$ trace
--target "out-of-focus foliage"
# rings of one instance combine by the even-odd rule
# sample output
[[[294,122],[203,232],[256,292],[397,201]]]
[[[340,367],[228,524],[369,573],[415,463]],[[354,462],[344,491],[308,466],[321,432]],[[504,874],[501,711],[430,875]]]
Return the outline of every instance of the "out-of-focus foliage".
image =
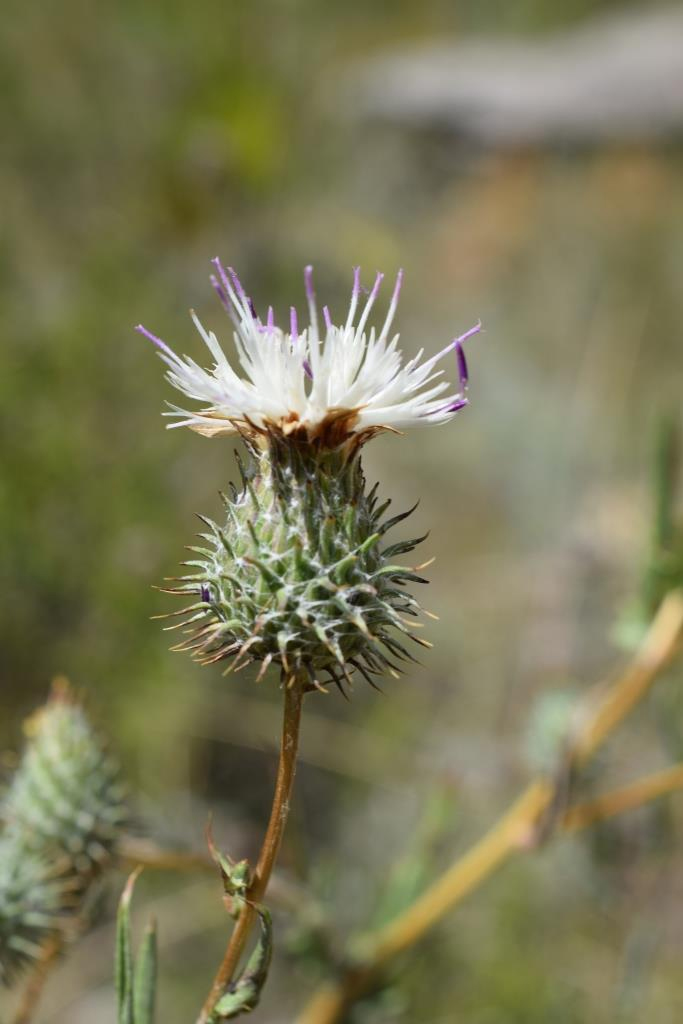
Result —
[[[677,420],[668,417],[659,424],[654,461],[655,520],[652,533],[651,554],[643,589],[644,615],[652,615],[668,590],[683,586],[683,514],[680,508],[681,498],[680,443]]]
[[[415,525],[437,558],[425,603],[442,618],[424,633],[436,646],[406,680],[388,685],[384,697],[359,686],[349,705],[332,695],[308,701],[292,829],[283,854],[285,869],[303,883],[319,864],[333,930],[362,931],[392,864],[410,856],[410,840],[434,787],[448,777],[459,791],[458,813],[438,846],[453,852],[493,818],[525,771],[522,748],[529,708],[536,694],[584,687],[620,656],[610,638],[619,611],[640,587],[650,525],[651,438],[662,410],[680,411],[683,236],[682,155],[678,146],[464,155],[435,134],[358,124],[336,85],[356,59],[419,41],[460,38],[473,31],[536,33],[618,5],[588,1],[344,3],[261,0],[257,3],[25,4],[7,0],[0,28],[3,228],[0,255],[2,324],[0,521],[3,747],[57,670],[91,683],[91,695],[166,836],[200,844],[207,803],[216,809],[234,855],[250,854],[267,809],[277,731],[276,694],[172,655],[149,616],[172,606],[150,587],[173,574],[195,529],[195,511],[216,515],[233,459],[228,443],[165,430],[159,413],[169,393],[153,353],[130,328],[142,319],[195,358],[202,351],[186,313],[194,305],[223,339],[227,326],[208,286],[209,259],[217,253],[238,267],[257,298],[282,312],[302,296],[301,267],[311,261],[333,310],[346,302],[352,265],[407,270],[398,323],[406,351],[433,351],[481,316],[486,332],[471,350],[471,407],[449,427],[374,441],[364,464],[401,509],[422,498]],[[507,871],[471,902],[409,963],[385,1005],[361,1007],[356,1019],[450,1021],[454,1011],[474,1024],[681,1019],[681,938],[675,895],[680,887],[680,815],[674,804],[611,824],[598,852],[591,841],[575,840]],[[213,880],[148,877],[139,892],[159,912],[163,949],[160,1013],[192,1020],[226,938]],[[109,1020],[111,928],[95,935],[54,979],[49,1011],[55,1024]],[[629,778],[671,755],[656,702],[610,749],[608,771]],[[316,968],[279,953],[259,1011],[264,1021],[292,1015]],[[666,693],[680,693],[681,677],[673,672]]]

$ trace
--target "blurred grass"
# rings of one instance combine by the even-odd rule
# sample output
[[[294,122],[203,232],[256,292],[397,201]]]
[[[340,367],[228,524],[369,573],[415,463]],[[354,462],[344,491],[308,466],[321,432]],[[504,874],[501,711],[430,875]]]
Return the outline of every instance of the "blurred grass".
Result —
[[[407,272],[399,324],[407,351],[436,347],[481,316],[487,332],[471,348],[472,406],[454,425],[436,432],[373,441],[365,466],[399,508],[422,496],[415,527],[432,530],[424,555],[438,554],[425,604],[443,617],[427,629],[435,647],[411,678],[387,685],[385,699],[360,687],[350,706],[335,697],[312,704],[311,760],[301,771],[297,818],[286,860],[302,876],[322,855],[332,862],[338,915],[346,927],[366,921],[387,865],[409,834],[432,787],[445,778],[463,791],[452,841],[459,843],[491,819],[524,769],[519,749],[534,694],[589,682],[617,656],[609,636],[619,610],[636,590],[647,553],[651,438],[661,409],[680,410],[683,231],[681,150],[613,149],[577,154],[521,153],[458,165],[444,140],[355,124],[336,99],[336,83],[350,61],[400,42],[479,31],[536,32],[618,4],[528,2],[344,4],[265,0],[254,5],[207,3],[26,5],[8,0],[0,29],[0,109],[5,127],[0,177],[5,229],[0,240],[0,296],[5,367],[0,377],[2,618],[2,745],[16,745],[20,718],[40,700],[57,671],[84,688],[148,802],[158,804],[167,831],[200,842],[205,803],[256,825],[263,815],[273,758],[263,753],[276,687],[251,689],[246,675],[226,680],[171,653],[151,615],[168,604],[150,588],[173,571],[194,529],[193,512],[218,513],[217,491],[233,473],[231,445],[165,430],[158,414],[169,393],[156,358],[130,328],[140,320],[194,356],[202,350],[186,315],[190,305],[226,336],[207,281],[210,258],[218,253],[239,268],[260,304],[272,301],[280,312],[302,296],[300,268],[311,260],[334,313],[345,305],[351,264]],[[665,827],[652,818],[613,824],[623,858],[578,840],[501,876],[411,963],[399,997],[372,1010],[377,1020],[451,1020],[454,1009],[472,1024],[523,1021],[679,1020],[683,993],[677,965],[683,941],[673,908],[683,877],[673,866],[681,814],[673,811]],[[189,1014],[219,952],[223,924],[210,882],[196,882],[206,906],[191,938],[192,968],[184,970],[183,893],[168,882],[168,923],[162,922],[162,997]],[[92,948],[55,983],[55,1006],[83,980],[84,996],[44,1021],[109,1020],[106,956]],[[613,747],[613,773],[656,762],[662,755],[654,707]],[[655,924],[660,939],[634,996],[621,997],[621,965],[639,955],[633,932]],[[301,998],[304,966],[277,972],[261,1016],[275,1021]],[[241,698],[248,698],[255,740],[242,717]],[[375,758],[344,772],[368,748]]]

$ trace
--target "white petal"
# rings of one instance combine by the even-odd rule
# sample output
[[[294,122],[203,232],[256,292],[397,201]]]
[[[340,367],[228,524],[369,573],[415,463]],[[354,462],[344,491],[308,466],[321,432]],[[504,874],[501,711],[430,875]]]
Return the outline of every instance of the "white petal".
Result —
[[[360,289],[359,269],[355,269],[350,309],[344,326],[334,326],[325,307],[325,336],[318,335],[318,318],[311,268],[305,268],[305,283],[311,325],[300,333],[294,311],[289,334],[273,324],[271,310],[265,326],[258,320],[236,274],[215,261],[219,276],[213,282],[234,323],[233,335],[241,374],[232,367],[213,332],[206,331],[194,313],[191,317],[213,360],[213,367],[205,370],[191,358],[177,356],[166,344],[142,328],[137,328],[158,346],[160,358],[167,364],[167,380],[187,397],[203,405],[195,413],[174,405],[166,414],[175,420],[169,427],[188,426],[206,433],[234,431],[239,423],[263,427],[267,424],[283,425],[296,421],[313,432],[339,409],[357,413],[352,430],[361,431],[373,427],[392,427],[403,430],[415,425],[448,423],[467,402],[460,393],[443,396],[450,388],[437,364],[460,343],[481,328],[479,324],[435,355],[423,361],[423,350],[403,364],[398,335],[388,338],[396,308],[403,275],[399,273],[380,335],[366,327],[384,276],[379,273],[355,325]]]

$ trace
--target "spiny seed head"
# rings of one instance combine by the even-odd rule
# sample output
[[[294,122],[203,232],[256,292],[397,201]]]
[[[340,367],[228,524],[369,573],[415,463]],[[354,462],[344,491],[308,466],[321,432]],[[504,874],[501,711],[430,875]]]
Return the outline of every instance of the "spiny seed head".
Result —
[[[51,859],[35,850],[26,833],[14,832],[0,837],[0,983],[11,986],[19,973],[30,963],[39,960],[46,942],[62,934],[73,920],[83,886],[81,879],[73,873],[66,858]]]
[[[347,442],[333,448],[273,432],[262,446],[247,438],[249,464],[240,466],[242,487],[224,500],[226,519],[222,526],[203,518],[207,528],[187,565],[190,570],[172,591],[195,599],[177,615],[188,617],[176,626],[185,627],[187,638],[174,649],[190,651],[203,665],[230,658],[229,671],[253,662],[280,665],[285,677],[302,674],[312,688],[331,680],[341,687],[356,670],[370,680],[388,670],[396,674],[398,661],[411,657],[403,641],[407,638],[420,642],[406,622],[420,611],[416,600],[403,588],[406,581],[427,582],[412,570],[395,564],[393,557],[413,549],[418,539],[389,545],[385,538],[390,527],[409,513],[383,518],[389,502],[378,504],[375,487],[367,493],[356,441]]]
[[[4,802],[3,811],[7,831],[23,831],[26,842],[37,850],[53,849],[68,855],[76,870],[88,874],[108,858],[120,834],[127,815],[118,764],[106,750],[90,724],[83,709],[65,680],[57,680],[47,703],[26,722],[27,745]]]
[[[56,680],[49,701],[26,722],[27,745],[0,809],[4,829],[0,841],[0,980],[9,985],[22,966],[38,958],[50,938],[66,939],[77,929],[87,892],[114,849],[127,817],[118,766],[103,746],[65,680]]]

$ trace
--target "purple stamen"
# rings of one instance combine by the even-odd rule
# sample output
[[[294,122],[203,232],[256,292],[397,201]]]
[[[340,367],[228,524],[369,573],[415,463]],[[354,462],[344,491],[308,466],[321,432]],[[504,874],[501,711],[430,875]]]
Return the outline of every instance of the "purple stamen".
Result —
[[[370,291],[369,302],[374,302],[375,298],[376,298],[385,275],[381,272],[377,272],[376,278],[371,293]]]
[[[323,306],[323,314],[325,322],[326,327],[328,331],[332,328],[332,321],[328,306]]]
[[[246,297],[246,302],[250,312],[254,320],[258,319],[255,307],[253,302],[250,297]]]
[[[308,378],[312,380],[313,378],[313,372],[310,364],[308,360],[304,360],[302,365],[305,373]]]
[[[459,373],[459,378],[461,387],[466,390],[468,386],[469,376],[466,358],[462,344],[459,339],[455,344],[455,349]]]
[[[269,305],[267,316],[267,329],[270,333],[274,328],[274,314],[273,307]]]
[[[473,336],[481,332],[482,328],[481,321],[478,321],[475,325],[463,334],[454,340],[454,345],[460,344],[464,342]]]
[[[230,312],[231,310],[228,298],[223,288],[215,275],[211,274],[210,277],[210,281],[219,298],[220,301],[226,311]]]
[[[398,270],[398,271],[395,285],[391,301],[391,305],[394,306],[398,303],[399,296],[401,290],[404,273],[402,268]]]
[[[215,257],[211,261],[218,271],[220,279],[222,283],[222,288],[225,295],[230,295],[232,290],[225,270],[219,258]]]
[[[464,408],[465,406],[469,405],[469,400],[465,397],[458,399],[448,406],[446,408],[444,411],[453,412],[457,412]]]
[[[298,328],[298,321],[296,308],[293,305],[290,309],[290,332],[293,339],[298,339],[299,335]]]
[[[200,596],[202,601],[207,604],[211,603],[211,598],[210,589],[207,584],[202,584],[200,590]]]
[[[224,301],[224,306],[234,324],[238,326],[238,320],[235,311],[235,307],[241,314],[241,308],[240,308],[226,272],[219,258],[215,257],[211,261],[216,268],[220,278],[220,286],[219,296],[222,302]],[[217,281],[214,287],[219,284]]]
[[[236,292],[243,301],[248,302],[248,300],[245,291],[237,274],[232,267],[228,267],[227,269]]]
[[[448,353],[457,348],[465,341],[482,330],[481,320],[462,335],[452,340],[447,346],[434,356],[429,359],[423,366],[431,367],[435,364]]]
[[[361,286],[360,285],[360,274],[361,270],[360,266],[358,266],[353,268],[353,272],[354,278],[353,277],[352,297],[357,299],[360,293]]]
[[[168,345],[162,340],[150,332],[141,324],[135,326],[136,331],[141,334],[149,340],[162,351],[173,358],[177,358]]]

